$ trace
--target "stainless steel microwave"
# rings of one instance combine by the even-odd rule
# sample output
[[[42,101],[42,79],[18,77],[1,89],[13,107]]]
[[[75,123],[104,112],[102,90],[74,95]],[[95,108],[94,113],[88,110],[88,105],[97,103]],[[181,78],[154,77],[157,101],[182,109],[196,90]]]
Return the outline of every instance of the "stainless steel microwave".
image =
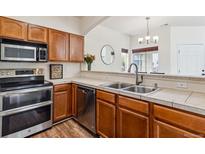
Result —
[[[18,61],[23,62],[21,61],[30,62],[45,62],[48,60],[47,47],[48,46],[35,44],[31,44],[25,43],[24,45],[21,41],[20,43],[16,42],[2,42],[0,43],[1,49],[1,61]]]

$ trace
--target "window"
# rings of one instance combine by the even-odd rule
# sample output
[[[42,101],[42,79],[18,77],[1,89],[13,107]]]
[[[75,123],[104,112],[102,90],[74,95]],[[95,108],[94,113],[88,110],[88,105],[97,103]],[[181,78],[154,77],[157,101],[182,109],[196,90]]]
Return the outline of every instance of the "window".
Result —
[[[153,53],[152,54],[152,70],[151,68],[152,72],[158,72],[159,70],[159,53],[157,52]]]
[[[128,49],[121,49],[121,70],[122,72],[126,72],[128,69],[129,62],[129,58]]]
[[[132,54],[133,63],[137,64],[138,68],[140,72],[158,72],[159,68],[159,54],[160,53],[152,51],[154,52],[137,52]]]
[[[137,64],[139,72],[140,71],[141,72],[145,72],[146,70],[146,60],[145,56],[146,58],[145,53],[134,53],[133,56],[133,63]]]

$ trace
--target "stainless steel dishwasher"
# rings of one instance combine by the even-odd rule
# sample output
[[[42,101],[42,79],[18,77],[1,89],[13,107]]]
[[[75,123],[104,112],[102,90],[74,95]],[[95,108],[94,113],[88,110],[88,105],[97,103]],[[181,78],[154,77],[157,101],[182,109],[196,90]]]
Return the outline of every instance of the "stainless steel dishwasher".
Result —
[[[96,108],[95,97],[95,89],[88,87],[82,86],[78,86],[77,91],[77,111],[76,120],[82,125],[88,129],[92,132],[96,134],[96,123],[95,125],[96,118],[95,120],[96,115],[96,111],[95,106]]]

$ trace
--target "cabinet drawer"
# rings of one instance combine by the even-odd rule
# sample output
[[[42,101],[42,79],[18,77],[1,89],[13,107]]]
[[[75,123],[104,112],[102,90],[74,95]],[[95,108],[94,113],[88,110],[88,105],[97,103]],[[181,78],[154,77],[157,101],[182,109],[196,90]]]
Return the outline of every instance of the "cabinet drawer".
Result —
[[[115,104],[115,94],[107,92],[97,90],[97,98],[105,101],[108,102]]]
[[[202,137],[198,135],[192,133],[179,128],[173,126],[156,120],[154,120],[154,137],[157,138],[198,138]]]
[[[157,118],[165,121],[178,126],[181,127],[191,130],[195,132],[200,133],[200,135],[204,135],[205,133],[205,118],[195,115],[181,111],[164,107],[158,105],[154,105],[154,114],[155,118]]]
[[[69,89],[69,84],[58,84],[60,85],[55,85],[54,88],[54,92],[63,91],[65,91]]]
[[[125,97],[121,96],[117,97],[119,98],[119,105],[122,107],[124,107],[131,110],[143,113],[148,115],[149,113],[149,106],[147,102],[142,101],[138,100]]]

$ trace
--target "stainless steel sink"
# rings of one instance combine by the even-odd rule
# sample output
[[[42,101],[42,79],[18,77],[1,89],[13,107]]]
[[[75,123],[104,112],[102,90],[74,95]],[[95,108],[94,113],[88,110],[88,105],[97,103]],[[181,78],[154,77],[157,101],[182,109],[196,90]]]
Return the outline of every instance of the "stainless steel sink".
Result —
[[[121,89],[126,88],[134,85],[132,84],[127,83],[123,83],[117,82],[119,83],[114,83],[106,85],[103,85],[106,87],[116,89]]]
[[[126,88],[122,89],[125,91],[127,91],[137,93],[143,93],[144,94],[152,92],[156,90],[155,88],[142,86],[139,86],[135,85],[137,86],[133,86]]]

